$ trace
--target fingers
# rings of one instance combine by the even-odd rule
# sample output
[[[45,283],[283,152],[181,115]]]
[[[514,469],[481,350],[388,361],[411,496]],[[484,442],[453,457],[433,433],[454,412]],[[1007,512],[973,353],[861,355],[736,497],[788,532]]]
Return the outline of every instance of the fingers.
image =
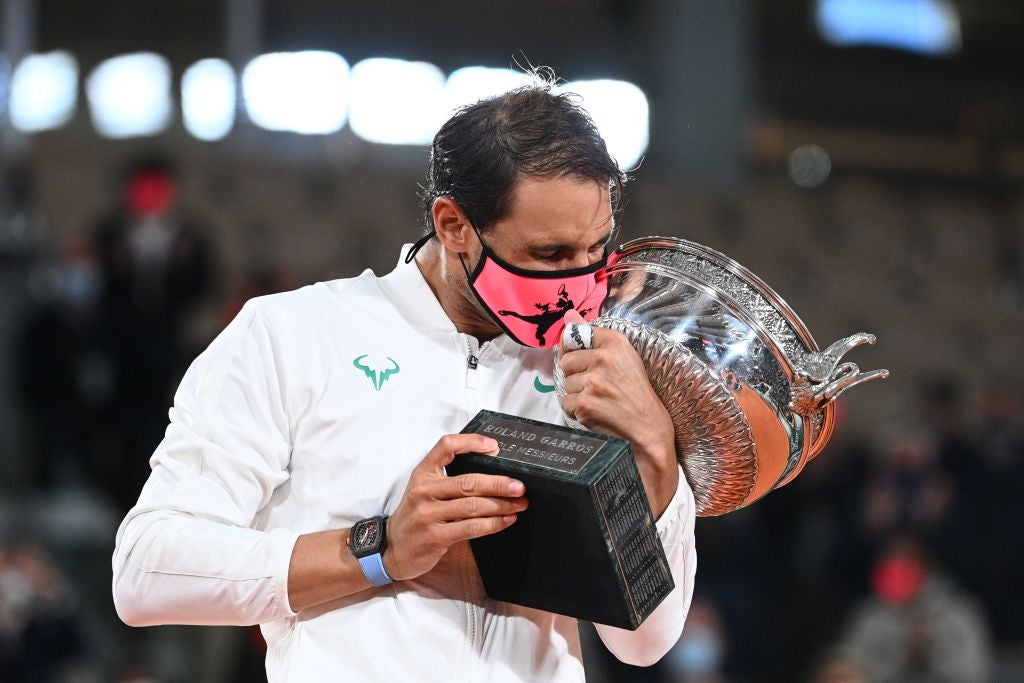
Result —
[[[570,394],[568,393],[559,399],[560,406],[566,415],[575,420],[579,421],[576,415],[576,404],[578,400],[579,394]]]
[[[446,522],[456,522],[474,518],[502,517],[516,514],[528,508],[528,501],[524,498],[467,497],[459,499],[444,501],[439,508],[439,519]]]
[[[563,354],[575,350],[591,348],[593,339],[593,329],[581,314],[575,309],[569,309],[563,316],[564,327],[559,342]]]
[[[627,399],[648,377],[642,362],[626,336],[618,331],[604,328],[593,328],[593,348],[565,351],[558,361],[563,374],[563,394],[560,400],[561,407],[566,414],[591,429],[604,430],[617,435],[622,431],[621,425],[628,421],[630,403]],[[617,423],[621,428],[614,428]]]
[[[585,331],[579,332],[579,336],[586,342],[586,329],[590,328],[590,346],[586,348],[580,348],[564,343],[564,338],[572,333],[571,326],[567,325],[563,334],[563,352],[559,361],[562,371],[566,375],[582,372],[604,365],[613,364],[617,358],[625,356],[635,356],[636,352],[625,335],[615,330],[591,326],[588,322],[580,326]]]
[[[575,393],[573,394],[567,394],[560,399],[560,405],[564,413],[580,423],[592,429],[599,425],[596,425],[592,423],[593,412],[590,399],[581,393]]]
[[[438,488],[433,494],[436,499],[451,499],[474,496],[503,497],[521,497],[525,491],[524,483],[506,476],[475,473],[461,475],[447,478],[438,482]]]
[[[496,454],[499,448],[498,443],[494,439],[477,434],[450,434],[442,437],[428,453],[420,465],[435,471],[451,463],[456,455],[468,453]]]
[[[594,329],[592,325],[584,321],[577,321],[575,322],[567,322],[562,332],[560,341],[564,352],[594,348]]]
[[[414,578],[432,569],[453,543],[500,531],[516,521],[516,515],[527,508],[524,483],[508,477],[475,473],[451,477],[445,476],[443,470],[458,454],[475,453],[497,455],[499,443],[491,438],[476,434],[452,434],[441,438],[413,471],[403,496],[388,525],[389,546],[385,557],[391,577],[398,579]]]
[[[571,373],[567,372],[564,379],[563,385],[566,395],[578,394],[588,388],[593,384],[593,380],[589,374],[581,372]]]
[[[442,468],[452,462],[456,455],[469,453],[498,454],[498,443],[494,439],[476,434],[453,434],[442,437],[412,473],[405,497],[417,501],[444,501],[474,497],[497,498],[521,498],[526,490],[522,482],[508,476],[473,473],[449,477],[442,473]]]
[[[440,532],[444,539],[444,542],[450,545],[455,543],[496,533],[501,531],[512,525],[516,520],[515,514],[498,517],[479,517],[453,522],[443,525]]]

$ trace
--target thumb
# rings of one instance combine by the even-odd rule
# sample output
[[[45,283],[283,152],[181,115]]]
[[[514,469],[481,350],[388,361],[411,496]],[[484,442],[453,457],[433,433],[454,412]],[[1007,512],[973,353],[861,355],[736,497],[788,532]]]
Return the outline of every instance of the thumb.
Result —
[[[567,324],[585,322],[584,317],[574,308],[567,310],[562,320]]]
[[[429,471],[437,471],[451,463],[457,455],[470,453],[491,454],[497,454],[499,445],[493,438],[474,433],[444,435],[434,446],[420,464]]]
[[[593,342],[593,330],[582,315],[574,309],[569,309],[563,317],[564,327],[560,339],[560,346],[563,353],[581,349],[592,348]]]

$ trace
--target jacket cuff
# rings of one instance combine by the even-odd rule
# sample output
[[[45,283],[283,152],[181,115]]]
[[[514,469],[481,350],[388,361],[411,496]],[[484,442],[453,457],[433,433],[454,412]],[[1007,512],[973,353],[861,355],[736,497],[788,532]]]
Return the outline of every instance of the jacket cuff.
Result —
[[[685,533],[688,527],[692,527],[695,510],[695,504],[692,491],[681,466],[678,466],[678,484],[676,492],[663,513],[656,523],[656,528],[663,546],[667,551],[681,544]]]
[[[286,618],[298,616],[289,603],[288,579],[291,560],[299,534],[291,530],[283,528],[278,528],[269,532],[268,536],[271,546],[273,587],[274,591],[273,602],[279,617]]]

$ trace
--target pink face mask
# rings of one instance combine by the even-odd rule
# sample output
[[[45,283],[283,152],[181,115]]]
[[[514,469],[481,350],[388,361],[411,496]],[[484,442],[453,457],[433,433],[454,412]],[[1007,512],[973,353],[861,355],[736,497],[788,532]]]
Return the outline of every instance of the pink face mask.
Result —
[[[926,572],[921,562],[914,558],[896,555],[882,560],[874,568],[871,575],[871,583],[877,595],[883,600],[890,603],[901,604],[908,602],[918,594],[926,581]]]
[[[607,282],[603,269],[606,264],[606,257],[587,267],[558,271],[522,269],[503,261],[481,240],[483,251],[479,262],[472,273],[467,272],[469,286],[485,309],[508,336],[520,344],[531,347],[553,348],[560,338],[564,327],[563,317],[567,311],[574,308],[588,321],[598,317],[601,305],[607,294]]]

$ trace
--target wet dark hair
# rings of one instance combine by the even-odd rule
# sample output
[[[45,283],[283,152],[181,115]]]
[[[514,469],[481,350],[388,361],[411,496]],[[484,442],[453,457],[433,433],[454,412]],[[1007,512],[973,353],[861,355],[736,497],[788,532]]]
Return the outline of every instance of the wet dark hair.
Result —
[[[516,89],[462,108],[445,123],[434,137],[426,182],[422,194],[425,212],[425,235],[422,242],[435,233],[430,209],[439,196],[449,196],[457,202],[473,226],[483,232],[508,213],[518,177],[568,177],[609,183],[614,215],[620,212],[626,175],[611,156],[592,119],[579,105],[574,94],[553,92],[554,83],[538,74],[539,84]]]

